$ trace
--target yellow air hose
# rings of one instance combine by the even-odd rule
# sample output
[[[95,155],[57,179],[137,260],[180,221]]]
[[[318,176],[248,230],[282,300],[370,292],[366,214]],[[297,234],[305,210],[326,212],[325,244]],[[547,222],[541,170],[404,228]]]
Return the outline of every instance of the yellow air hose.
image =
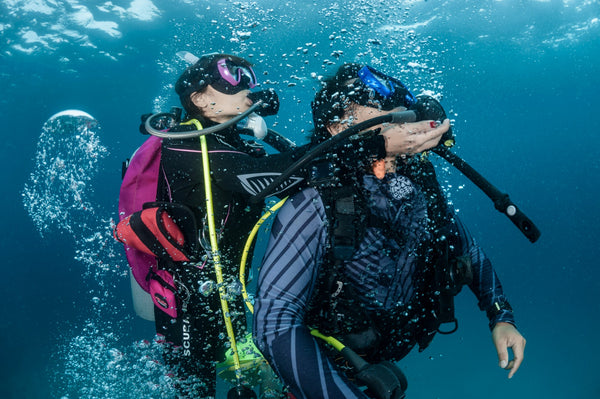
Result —
[[[208,152],[205,135],[200,136],[202,158],[204,183],[206,202],[206,211],[208,223],[211,248],[211,253],[215,271],[221,306],[226,329],[230,344],[230,348],[232,352],[237,383],[241,386],[241,366],[237,349],[236,341],[230,316],[229,307],[226,298],[226,290],[223,279],[222,268],[218,245],[214,215],[214,207],[213,203]],[[198,130],[202,130],[202,126],[199,121],[194,119],[184,124],[194,124]]]
[[[243,250],[240,266],[239,279],[242,285],[242,295],[246,305],[250,312],[254,313],[253,305],[248,295],[245,282],[246,278],[245,271],[247,259],[254,239],[260,228],[265,221],[284,204],[288,197],[285,197],[266,211],[256,223],[250,233]]]
[[[343,349],[347,347],[335,338],[330,336],[326,336],[321,333],[317,330],[315,329],[311,329],[310,331],[311,335],[321,339],[338,351],[338,352],[342,352]]]

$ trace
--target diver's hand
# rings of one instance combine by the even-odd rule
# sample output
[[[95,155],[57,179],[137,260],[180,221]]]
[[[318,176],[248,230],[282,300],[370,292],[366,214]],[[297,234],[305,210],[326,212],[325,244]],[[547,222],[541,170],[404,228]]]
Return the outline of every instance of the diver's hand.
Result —
[[[411,123],[399,124],[385,124],[380,133],[383,136],[386,144],[386,152],[388,156],[401,155],[410,155],[425,151],[434,147],[438,144],[443,134],[447,132],[450,127],[449,119],[445,119],[441,124],[437,125],[437,122],[429,120]]]
[[[492,338],[497,351],[500,367],[505,369],[510,370],[508,378],[512,378],[520,366],[523,360],[526,341],[525,339],[512,324],[504,322],[499,322],[494,327],[492,333]],[[511,348],[513,353],[513,359],[509,361],[508,348]]]

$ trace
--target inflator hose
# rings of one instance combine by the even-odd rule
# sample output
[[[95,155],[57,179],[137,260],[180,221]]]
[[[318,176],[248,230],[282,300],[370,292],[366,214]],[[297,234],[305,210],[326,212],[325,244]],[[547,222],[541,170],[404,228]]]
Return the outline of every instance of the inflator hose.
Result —
[[[446,147],[440,146],[431,150],[444,159],[461,172],[487,195],[493,202],[496,209],[507,216],[532,243],[536,242],[539,238],[541,233],[531,220],[510,200],[509,195],[500,191],[467,163],[462,159],[450,151]]]

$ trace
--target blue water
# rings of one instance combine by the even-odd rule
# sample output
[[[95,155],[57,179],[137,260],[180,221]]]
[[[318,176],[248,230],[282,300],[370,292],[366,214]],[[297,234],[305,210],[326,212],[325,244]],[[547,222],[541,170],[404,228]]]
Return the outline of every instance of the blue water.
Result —
[[[276,88],[282,102],[279,115],[266,122],[301,144],[311,127],[309,104],[320,77],[344,61],[363,61],[402,78],[416,92],[427,90],[442,96],[442,104],[453,114],[458,153],[516,202],[543,232],[540,241],[531,245],[506,218],[494,210],[491,202],[463,177],[440,162],[440,171],[452,202],[493,261],[515,310],[519,328],[528,340],[524,365],[511,381],[498,366],[485,319],[471,294],[463,292],[456,301],[461,327],[453,336],[438,336],[424,353],[412,353],[401,365],[408,378],[410,399],[600,398],[597,338],[600,288],[599,249],[600,100],[600,6],[596,0],[498,1],[338,1],[286,2],[278,0],[238,1],[147,0],[98,2],[75,0],[2,1],[0,5],[0,109],[4,145],[0,147],[3,208],[1,250],[3,259],[0,316],[0,398],[109,398],[168,397],[168,387],[155,360],[160,358],[152,344],[153,325],[135,317],[131,307],[126,264],[109,235],[110,217],[115,218],[122,161],[144,140],[138,132],[139,115],[178,105],[171,86],[185,65],[174,54],[182,49],[198,54],[216,51],[236,53],[251,59],[265,87]],[[64,219],[45,227],[35,223],[22,196],[35,171],[49,166],[35,164],[43,124],[52,114],[70,108],[85,110],[99,120],[99,145],[89,151],[97,155],[95,168],[85,168],[86,185],[74,194],[82,195],[86,212],[66,207]],[[68,152],[62,155],[70,166],[83,161]],[[38,207],[41,217],[50,217],[50,207]]]

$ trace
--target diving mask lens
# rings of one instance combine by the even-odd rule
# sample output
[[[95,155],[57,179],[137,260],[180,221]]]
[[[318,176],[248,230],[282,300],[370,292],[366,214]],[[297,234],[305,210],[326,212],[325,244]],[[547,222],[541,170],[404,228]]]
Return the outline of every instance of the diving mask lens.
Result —
[[[407,87],[399,80],[383,73],[369,66],[365,66],[358,71],[358,76],[361,82],[368,88],[372,90],[380,102],[383,109],[390,109],[402,105],[408,108],[415,103],[416,99]]]
[[[229,85],[231,89],[227,92],[238,92],[244,89],[249,89],[254,88],[257,84],[257,79],[252,68],[249,66],[237,65],[225,58],[223,58],[217,62],[217,70],[221,79]]]

